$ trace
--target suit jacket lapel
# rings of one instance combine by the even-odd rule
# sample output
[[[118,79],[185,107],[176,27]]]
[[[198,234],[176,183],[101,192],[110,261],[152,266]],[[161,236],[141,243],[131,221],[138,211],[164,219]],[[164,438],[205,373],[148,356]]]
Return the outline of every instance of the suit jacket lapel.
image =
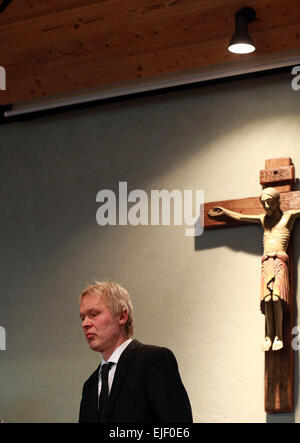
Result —
[[[98,378],[99,370],[100,366],[99,366],[92,376],[91,382],[88,388],[88,392],[89,404],[89,411],[90,419],[93,423],[98,421]]]
[[[105,421],[107,422],[109,419],[118,396],[127,376],[131,363],[136,354],[136,350],[141,344],[137,340],[133,340],[125,349],[121,355],[119,360],[117,366],[109,398],[105,415]]]

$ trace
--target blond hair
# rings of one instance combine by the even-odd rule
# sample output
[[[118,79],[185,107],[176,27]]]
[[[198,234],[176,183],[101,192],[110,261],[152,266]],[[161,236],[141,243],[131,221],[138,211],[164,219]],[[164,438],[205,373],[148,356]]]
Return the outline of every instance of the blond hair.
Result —
[[[95,281],[95,284],[89,285],[80,293],[79,303],[85,295],[96,294],[105,302],[111,313],[111,314],[116,315],[120,314],[122,312],[127,311],[128,315],[128,319],[125,325],[125,329],[128,337],[131,337],[133,334],[133,307],[127,290],[117,283],[112,281],[104,282],[99,282]]]

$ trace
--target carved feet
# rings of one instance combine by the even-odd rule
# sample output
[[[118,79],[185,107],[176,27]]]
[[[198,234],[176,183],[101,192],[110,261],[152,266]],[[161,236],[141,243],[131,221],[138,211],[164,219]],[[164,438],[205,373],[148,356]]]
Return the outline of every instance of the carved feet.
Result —
[[[262,350],[265,351],[269,351],[270,347],[271,349],[272,343],[271,339],[267,336],[266,336],[262,344]]]
[[[276,336],[273,343],[272,348],[273,351],[280,350],[282,347],[283,349],[283,344],[282,340],[279,339],[278,336]]]
[[[262,344],[262,350],[266,352],[267,350],[268,352],[271,348],[272,346],[272,351],[276,351],[281,349],[283,348],[283,344],[282,340],[280,340],[278,336],[276,336],[272,345],[272,339],[271,341],[270,337],[266,336]]]

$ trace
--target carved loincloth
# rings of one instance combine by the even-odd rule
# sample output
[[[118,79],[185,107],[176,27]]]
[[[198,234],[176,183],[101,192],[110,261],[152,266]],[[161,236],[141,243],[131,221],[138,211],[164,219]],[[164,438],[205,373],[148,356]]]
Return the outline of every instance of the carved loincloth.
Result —
[[[284,302],[283,305],[286,308],[288,304],[289,294],[289,277],[288,256],[281,254],[267,254],[262,257],[261,280],[261,310],[263,314],[265,313],[264,306],[264,298],[269,295],[276,295]]]

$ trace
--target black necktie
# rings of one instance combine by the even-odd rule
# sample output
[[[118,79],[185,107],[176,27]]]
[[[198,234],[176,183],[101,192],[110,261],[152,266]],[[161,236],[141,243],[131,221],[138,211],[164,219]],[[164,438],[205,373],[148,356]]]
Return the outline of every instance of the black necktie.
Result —
[[[101,369],[101,377],[102,383],[101,390],[99,398],[99,420],[102,424],[104,422],[105,412],[105,410],[107,406],[109,394],[108,383],[108,377],[109,371],[114,364],[113,362],[109,362],[109,363],[103,365]]]

